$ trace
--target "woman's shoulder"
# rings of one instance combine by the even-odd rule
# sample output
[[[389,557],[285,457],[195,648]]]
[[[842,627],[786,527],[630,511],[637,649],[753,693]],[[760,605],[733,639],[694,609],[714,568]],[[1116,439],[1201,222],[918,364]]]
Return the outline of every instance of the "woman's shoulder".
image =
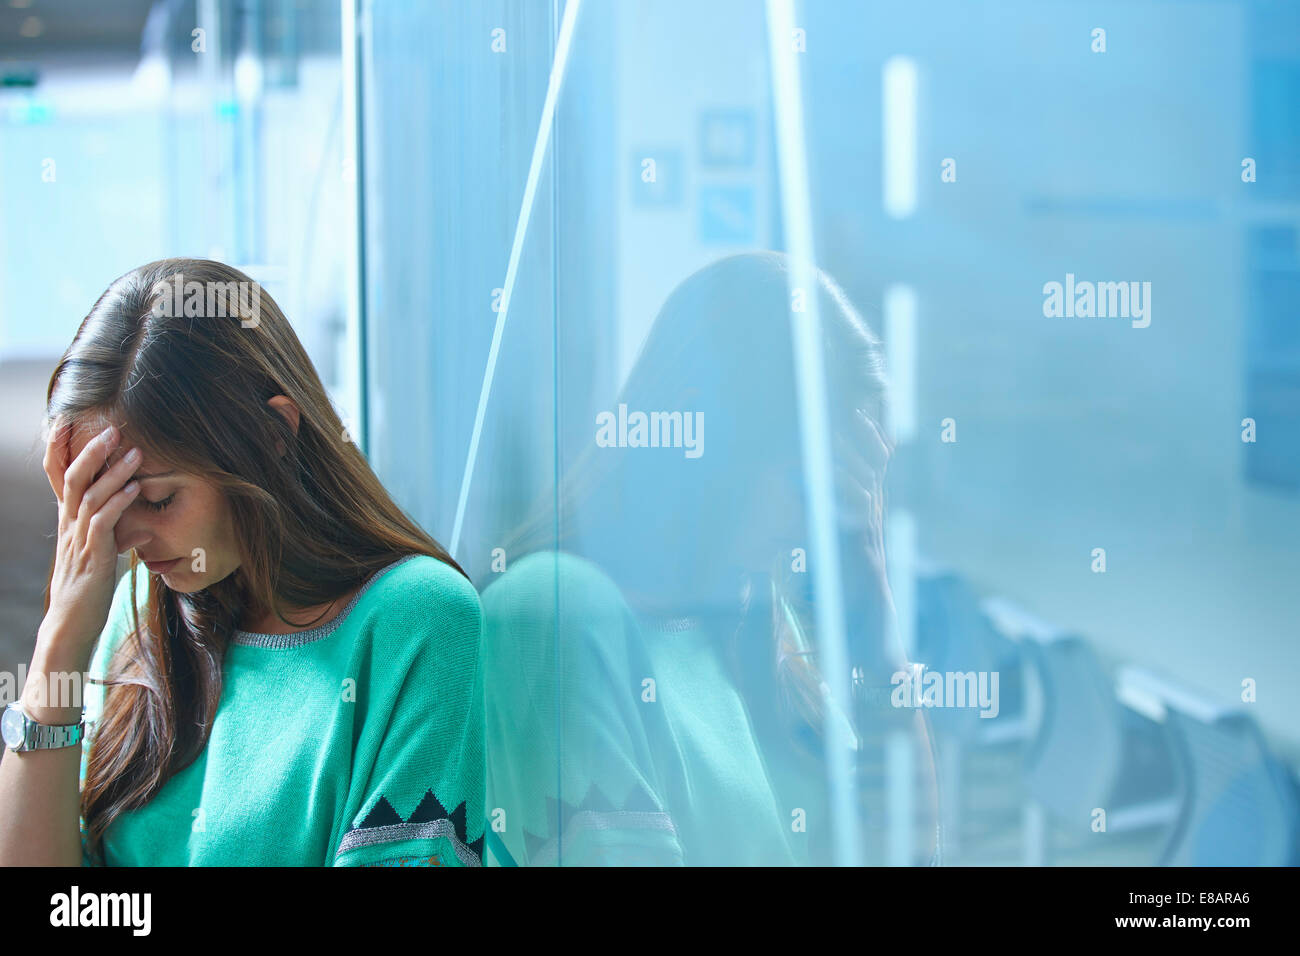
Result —
[[[423,554],[411,554],[398,559],[379,572],[366,590],[386,599],[398,598],[411,603],[418,608],[463,614],[474,612],[479,606],[478,594],[472,583],[456,568],[434,556]]]
[[[455,568],[432,555],[414,554],[400,559],[387,567],[367,585],[360,600],[383,612],[365,615],[372,622],[371,641],[378,652],[395,651],[400,648],[424,644],[445,659],[458,647],[476,656],[482,627],[482,609],[477,592],[471,582]]]

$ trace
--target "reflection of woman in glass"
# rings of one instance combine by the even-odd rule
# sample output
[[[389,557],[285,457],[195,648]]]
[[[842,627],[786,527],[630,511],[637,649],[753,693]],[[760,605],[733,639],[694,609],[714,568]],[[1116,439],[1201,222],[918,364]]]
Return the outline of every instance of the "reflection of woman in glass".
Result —
[[[5,712],[6,753],[0,768],[0,864],[220,865],[480,864],[485,776],[479,651],[481,611],[475,590],[450,556],[395,505],[348,436],[297,336],[275,303],[244,274],[214,261],[171,258],[143,266],[116,280],[88,314],[49,382],[46,470],[59,505],[57,546],[31,672],[20,703]],[[44,675],[88,670],[107,684],[88,687],[85,702],[50,697]],[[114,590],[116,555],[131,549],[134,558]]]
[[[617,448],[593,442],[567,476],[555,501],[542,508],[506,549],[510,569],[483,592],[488,726],[490,845],[496,857],[522,864],[621,862],[708,864],[829,863],[833,858],[826,784],[825,720],[849,726],[868,862],[883,860],[882,740],[891,728],[913,741],[920,768],[917,863],[937,859],[935,799],[927,732],[921,714],[888,708],[890,677],[907,666],[889,627],[892,607],[884,572],[881,493],[889,447],[883,435],[884,383],[879,342],[842,293],[823,273],[818,290],[837,471],[837,498],[850,660],[858,684],[887,692],[860,695],[851,713],[834,713],[817,662],[810,563],[817,560],[807,532],[790,327],[792,298],[784,256],[753,253],[722,259],[684,280],[661,310],[612,413],[629,418],[637,412],[676,412],[703,430],[689,436],[661,416],[655,447],[641,447],[624,432]]]

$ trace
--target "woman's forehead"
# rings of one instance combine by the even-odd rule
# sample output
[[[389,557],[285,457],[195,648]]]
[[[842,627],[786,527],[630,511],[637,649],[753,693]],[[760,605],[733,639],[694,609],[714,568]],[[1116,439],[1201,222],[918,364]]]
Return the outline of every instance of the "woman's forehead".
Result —
[[[91,441],[95,439],[108,425],[109,420],[101,417],[87,420],[77,423],[70,438],[69,449],[69,464],[77,457]],[[115,421],[113,423],[119,430],[119,440],[108,459],[107,466],[110,467],[138,444],[138,436],[133,436],[130,426],[123,422]],[[166,469],[162,467],[154,467],[159,464],[151,458],[148,450],[142,449],[144,456],[139,469],[142,473]]]
[[[81,420],[75,423],[69,438],[70,457],[74,458],[110,424],[110,420],[99,416],[95,416]],[[122,438],[127,438],[128,429],[123,422],[111,421],[118,428]]]

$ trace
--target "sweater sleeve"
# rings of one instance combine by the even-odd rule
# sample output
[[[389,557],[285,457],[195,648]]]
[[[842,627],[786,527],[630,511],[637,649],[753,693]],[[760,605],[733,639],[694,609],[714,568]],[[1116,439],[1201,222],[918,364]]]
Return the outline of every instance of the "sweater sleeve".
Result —
[[[358,702],[364,704],[364,716],[358,729],[345,825],[333,851],[334,866],[478,866],[482,863],[485,777],[483,681],[480,657],[482,612],[474,587],[448,565],[430,560],[430,573],[404,585],[405,593],[394,595],[395,612],[375,629],[365,673],[358,675]]]
[[[109,662],[122,639],[131,629],[133,620],[130,596],[131,574],[129,570],[122,575],[117,584],[106,624],[97,641],[88,672],[89,679],[83,690],[85,736],[82,744],[79,777],[79,791],[84,785],[93,738],[103,709],[105,687],[99,682],[106,676]],[[85,819],[80,817],[82,852],[82,867],[99,865],[91,858]],[[137,571],[136,594],[142,607],[148,591],[148,573],[142,569]]]

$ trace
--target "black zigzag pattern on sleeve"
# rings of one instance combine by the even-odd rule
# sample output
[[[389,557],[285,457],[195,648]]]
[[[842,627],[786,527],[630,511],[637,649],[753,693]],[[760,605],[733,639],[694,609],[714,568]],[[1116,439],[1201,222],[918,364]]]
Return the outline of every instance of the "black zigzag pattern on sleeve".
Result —
[[[340,841],[339,854],[357,847],[442,836],[448,838],[461,862],[467,866],[481,866],[484,846],[484,835],[471,842],[467,834],[466,805],[464,801],[449,812],[430,788],[409,817],[404,819],[399,815],[387,798],[382,796],[361,823],[349,829]]]

